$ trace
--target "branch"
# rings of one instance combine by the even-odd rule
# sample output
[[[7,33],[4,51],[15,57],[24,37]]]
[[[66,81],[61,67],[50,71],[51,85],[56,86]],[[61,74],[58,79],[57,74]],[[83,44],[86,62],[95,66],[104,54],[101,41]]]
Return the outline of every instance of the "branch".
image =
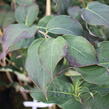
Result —
[[[51,14],[51,0],[46,0],[46,16],[50,16]]]
[[[0,37],[4,36],[3,35],[3,33],[1,29],[0,30]]]
[[[42,34],[42,36],[43,34],[45,38],[49,38],[51,37],[44,32],[39,30],[38,32]]]

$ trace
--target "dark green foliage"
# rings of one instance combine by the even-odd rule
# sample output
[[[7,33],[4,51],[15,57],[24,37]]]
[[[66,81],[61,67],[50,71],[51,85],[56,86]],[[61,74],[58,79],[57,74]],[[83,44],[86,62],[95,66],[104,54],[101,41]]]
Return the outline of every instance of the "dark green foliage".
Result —
[[[19,91],[18,87],[24,88],[31,91],[30,92],[31,97],[37,100],[42,101],[48,103],[55,103],[60,107],[64,109],[109,109],[109,60],[109,8],[108,1],[104,0],[95,1],[89,2],[90,0],[79,1],[69,0],[52,0],[52,15],[48,16],[45,16],[45,5],[46,1],[24,0],[17,0],[11,8],[12,3],[14,2],[8,1],[3,2],[0,13],[0,72],[13,72],[16,77],[18,78],[10,82],[12,83],[7,86],[9,87],[13,87]],[[7,85],[4,81],[0,81],[0,85],[3,86]],[[28,80],[28,76],[30,77],[32,81]],[[21,85],[22,80],[25,84]],[[30,84],[33,80],[34,85]]]

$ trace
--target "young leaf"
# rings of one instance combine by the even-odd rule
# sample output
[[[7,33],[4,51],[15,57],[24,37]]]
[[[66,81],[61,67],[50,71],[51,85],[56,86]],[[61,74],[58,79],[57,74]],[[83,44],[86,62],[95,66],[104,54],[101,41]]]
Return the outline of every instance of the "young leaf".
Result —
[[[80,76],[82,75],[78,72],[73,70],[74,69],[69,69],[66,73],[65,71],[65,76],[74,77]]]
[[[56,16],[49,21],[47,25],[47,28],[48,32],[56,34],[68,34],[77,35],[81,35],[83,31],[81,24],[77,21],[68,16],[64,15],[58,15],[60,16]]]
[[[33,5],[23,5],[22,7],[22,5],[18,7],[17,8],[15,12],[15,16],[17,21],[20,23],[24,23],[29,26],[32,25],[37,18],[37,17],[39,10],[37,5],[35,4],[31,4]]]
[[[105,67],[109,67],[109,41],[104,41],[98,44],[98,51],[97,49],[98,52],[97,53],[100,66],[101,65]]]
[[[109,6],[98,2],[90,2],[87,7],[83,10],[82,17],[88,24],[95,25],[103,25],[109,27],[109,13],[108,15],[109,11]]]
[[[26,69],[28,72],[33,81],[43,90],[46,90],[47,86],[48,83],[52,80],[54,75],[53,73],[55,69],[55,68],[58,63],[66,54],[66,45],[67,45],[65,40],[61,37],[59,37],[55,39],[54,38],[42,39],[35,40],[29,48],[28,53],[27,59],[26,62]],[[37,76],[34,76],[35,75]]]
[[[63,36],[68,43],[68,50],[67,55],[66,57],[71,65],[76,67],[81,66],[85,66],[95,64],[97,63],[96,54],[95,48],[88,42],[89,41],[84,38],[80,36],[66,35]]]
[[[103,67],[95,65],[91,66],[83,67],[77,69],[78,72],[80,72],[84,79],[86,81],[93,84],[102,85],[109,85],[109,72]]]
[[[10,25],[6,28],[4,30],[4,36],[2,38],[2,45],[3,51],[1,55],[0,54],[0,58],[4,58],[9,50],[9,47],[13,46],[13,45],[22,40],[26,38],[29,38],[34,37],[34,36],[36,32],[36,26],[28,27],[22,24],[12,24]]]
[[[34,99],[38,99],[37,100],[49,103],[54,103],[58,105],[60,105],[58,106],[64,109],[71,109],[73,108],[78,109],[82,109],[82,105],[77,101],[75,99],[73,96],[72,85],[69,80],[68,82],[68,80],[69,79],[62,75],[59,77],[54,79],[53,81],[49,86],[47,92],[47,101],[41,92],[40,90],[36,89],[36,88],[31,91],[31,95]]]

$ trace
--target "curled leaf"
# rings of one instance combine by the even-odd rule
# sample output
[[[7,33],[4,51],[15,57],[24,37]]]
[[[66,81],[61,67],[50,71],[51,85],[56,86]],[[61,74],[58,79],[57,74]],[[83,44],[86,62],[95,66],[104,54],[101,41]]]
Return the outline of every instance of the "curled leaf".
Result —
[[[34,37],[34,36],[36,32],[36,26],[28,27],[22,24],[12,24],[10,25],[6,28],[4,30],[4,34],[1,41],[2,45],[2,49],[3,49],[2,53],[0,55],[0,59],[5,57],[9,50],[9,47],[13,46],[15,44],[23,39],[30,38]]]

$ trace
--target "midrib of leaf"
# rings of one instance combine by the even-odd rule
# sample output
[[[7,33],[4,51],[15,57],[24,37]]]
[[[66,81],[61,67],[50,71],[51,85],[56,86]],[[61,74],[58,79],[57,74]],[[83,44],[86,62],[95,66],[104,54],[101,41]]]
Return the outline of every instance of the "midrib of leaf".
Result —
[[[109,25],[109,24],[106,19],[101,16],[92,10],[87,7],[86,9],[94,14],[99,17],[105,22]]]
[[[41,68],[43,72],[42,71],[43,75],[42,76],[43,86],[42,87],[44,91],[45,87],[45,83],[46,85],[45,80],[45,75],[46,77],[43,66],[41,63],[42,63],[41,60],[39,53],[40,55],[40,48],[42,44],[44,41],[44,39],[40,44],[38,50],[39,59],[38,59],[41,66]]]
[[[55,27],[57,28],[52,28],[47,30],[50,31],[57,29],[62,29],[71,33],[73,33],[73,32],[67,29],[63,28],[59,28]]]
[[[25,23],[26,26],[28,26],[28,16],[26,16]]]
[[[51,73],[51,79],[53,79],[53,73],[52,69],[53,67],[52,62],[53,64],[53,58],[52,60],[53,54],[52,56],[53,52],[53,48],[54,44],[55,41],[53,40],[51,48],[51,70],[50,75]]]
[[[50,76],[52,77],[49,79],[53,80],[53,63],[52,65],[53,61],[53,48],[55,45],[55,40],[50,40],[52,41],[51,50],[50,48],[51,53],[49,54],[51,54],[50,61],[51,67],[50,72],[46,72],[48,71],[44,68],[47,68],[42,64],[41,63],[42,63],[41,60],[42,62],[40,55],[40,49],[41,45],[43,42],[40,44],[38,51],[39,57],[39,61],[41,65],[43,67],[41,67],[43,71],[43,84],[44,82],[43,88],[47,88],[48,86],[45,87],[45,79],[46,81],[45,77],[47,76],[46,73],[50,74],[48,73],[52,74]],[[49,80],[48,82],[50,82]],[[50,41],[50,43],[51,43],[51,42]]]
[[[25,23],[26,26],[28,26],[28,11],[26,11]]]
[[[58,91],[48,91],[48,92],[61,94],[68,95],[74,96],[73,95],[72,93],[71,93]]]

